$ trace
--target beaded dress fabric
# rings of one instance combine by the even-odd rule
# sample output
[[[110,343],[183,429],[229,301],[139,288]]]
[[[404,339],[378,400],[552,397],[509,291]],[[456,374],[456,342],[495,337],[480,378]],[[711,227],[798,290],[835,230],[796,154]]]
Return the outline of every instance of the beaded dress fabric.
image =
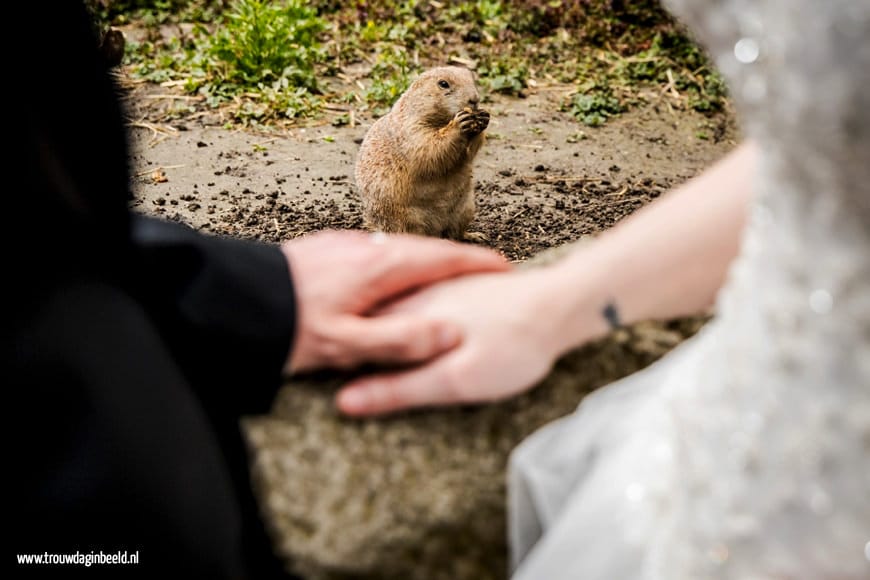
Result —
[[[509,476],[510,536],[515,578],[654,579],[870,579],[870,0],[670,0],[667,5],[708,49],[729,84],[746,136],[759,144],[760,158],[753,200],[741,250],[718,297],[715,319],[699,333],[653,366],[588,397],[573,415],[548,425],[527,439],[513,454]]]

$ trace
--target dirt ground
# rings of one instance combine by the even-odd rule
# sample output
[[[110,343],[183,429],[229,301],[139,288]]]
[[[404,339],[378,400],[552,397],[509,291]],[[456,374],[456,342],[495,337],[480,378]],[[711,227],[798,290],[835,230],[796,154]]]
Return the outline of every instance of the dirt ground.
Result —
[[[475,175],[478,216],[470,229],[486,233],[492,246],[518,262],[544,249],[602,231],[708,165],[735,145],[738,134],[731,116],[724,112],[709,118],[693,112],[671,110],[664,100],[633,110],[597,128],[585,127],[558,108],[568,88],[550,87],[521,99],[496,95],[484,105],[493,113],[486,144],[476,160]],[[135,210],[183,222],[212,233],[276,242],[327,228],[360,228],[362,223],[361,206],[353,181],[354,158],[372,118],[359,118],[354,126],[335,127],[324,121],[321,125],[267,134],[227,129],[206,118],[201,121],[180,121],[174,125],[139,123],[132,125]]]
[[[571,412],[587,393],[650,364],[699,328],[703,321],[690,321],[636,326],[563,356],[546,379],[528,394],[500,404],[405,414],[382,421],[348,421],[337,415],[331,402],[334,391],[347,377],[331,375],[296,378],[281,389],[271,414],[251,419],[245,426],[252,455],[253,482],[276,550],[289,569],[311,579],[416,578],[463,580],[490,580],[507,577],[505,470],[510,450],[528,434],[549,421]],[[549,89],[520,100],[500,97],[486,105],[493,114],[487,142],[475,165],[478,219],[472,226],[512,260],[522,261],[541,251],[604,230],[699,171],[735,146],[737,131],[729,114],[707,117],[652,104],[616,118],[600,128],[586,128],[558,109],[563,93]],[[362,224],[361,207],[352,178],[358,145],[373,120],[364,118],[354,127],[315,126],[268,135],[223,129],[218,118],[171,127],[140,122],[134,129],[134,208],[218,234],[277,241],[328,228],[357,228]]]

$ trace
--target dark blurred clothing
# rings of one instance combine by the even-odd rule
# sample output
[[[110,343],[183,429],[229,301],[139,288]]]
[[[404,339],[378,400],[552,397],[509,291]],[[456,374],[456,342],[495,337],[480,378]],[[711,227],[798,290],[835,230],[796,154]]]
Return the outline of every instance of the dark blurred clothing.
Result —
[[[6,136],[14,151],[8,171],[21,186],[7,187],[2,235],[6,252],[7,293],[4,356],[12,377],[7,386],[12,460],[5,469],[12,484],[9,559],[17,553],[140,552],[140,565],[108,568],[122,577],[136,572],[152,578],[164,570],[208,578],[266,577],[279,573],[250,491],[246,454],[237,423],[242,414],[267,411],[291,345],[295,322],[295,300],[286,261],[277,247],[200,235],[180,225],[130,216],[126,137],[115,88],[100,58],[88,15],[78,2],[15,3],[11,22],[38,28],[40,52],[27,45],[8,44],[10,76],[18,90]],[[17,567],[23,573],[39,567]]]

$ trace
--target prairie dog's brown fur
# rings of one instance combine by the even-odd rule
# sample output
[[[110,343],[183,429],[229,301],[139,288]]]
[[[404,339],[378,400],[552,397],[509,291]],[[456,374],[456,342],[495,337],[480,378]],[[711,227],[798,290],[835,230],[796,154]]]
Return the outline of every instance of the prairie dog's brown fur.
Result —
[[[480,234],[469,234],[466,230],[475,213],[472,184],[472,162],[484,140],[483,132],[489,123],[489,113],[478,108],[480,97],[470,70],[457,67],[437,67],[421,74],[395,104],[387,115],[377,120],[368,131],[358,155],[355,172],[356,183],[362,197],[366,226],[371,229],[388,232],[401,232],[461,239],[481,239]]]

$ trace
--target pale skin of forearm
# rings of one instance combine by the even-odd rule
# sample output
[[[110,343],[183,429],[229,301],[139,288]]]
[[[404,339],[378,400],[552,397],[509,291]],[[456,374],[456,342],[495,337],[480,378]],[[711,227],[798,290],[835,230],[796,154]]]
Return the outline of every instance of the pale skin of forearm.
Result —
[[[757,151],[753,144],[745,142],[704,173],[639,211],[556,265],[546,274],[567,310],[563,319],[577,322],[563,326],[562,348],[566,349],[607,332],[608,326],[602,312],[609,301],[613,303],[623,324],[652,319],[665,319],[700,313],[712,306],[717,292],[722,286],[730,264],[738,252],[741,233],[745,224]],[[575,301],[566,301],[564,288],[578,287]],[[590,309],[600,313],[593,328],[589,328]]]
[[[710,307],[738,250],[750,198],[757,151],[752,144],[744,144],[699,176],[582,246],[554,265],[502,273],[464,276],[430,286],[383,309],[382,314],[412,314],[455,323],[462,331],[461,344],[424,365],[396,373],[364,377],[347,386],[338,396],[339,409],[351,415],[379,414],[417,406],[498,400],[520,393],[544,377],[560,354],[607,333],[610,329],[602,311],[609,302],[615,306],[622,324],[651,319],[664,319],[702,312]]]

